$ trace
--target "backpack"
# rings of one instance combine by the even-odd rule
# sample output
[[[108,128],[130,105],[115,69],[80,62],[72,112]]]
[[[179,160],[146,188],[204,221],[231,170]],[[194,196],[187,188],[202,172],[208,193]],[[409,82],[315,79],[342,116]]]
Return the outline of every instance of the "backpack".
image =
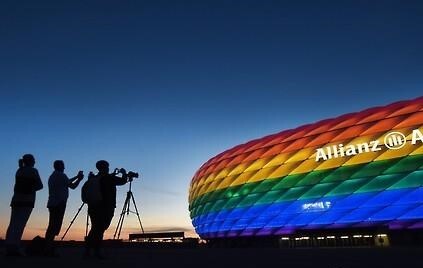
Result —
[[[101,187],[100,182],[101,176],[96,176],[89,178],[83,185],[81,191],[81,198],[83,202],[89,204],[89,205],[101,203],[102,199]]]
[[[41,237],[37,235],[37,236],[32,239],[28,244],[25,250],[26,254],[29,256],[43,256],[45,252],[46,246],[46,242],[45,238]]]

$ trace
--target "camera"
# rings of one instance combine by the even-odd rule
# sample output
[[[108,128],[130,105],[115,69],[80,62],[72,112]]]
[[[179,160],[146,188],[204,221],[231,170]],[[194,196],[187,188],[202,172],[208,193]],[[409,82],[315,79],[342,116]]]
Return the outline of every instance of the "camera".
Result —
[[[139,178],[139,174],[135,172],[131,171],[130,170],[127,174],[128,178],[132,179],[135,178]]]
[[[129,180],[133,180],[133,178],[139,178],[139,173],[131,171],[129,171],[128,173],[127,171],[127,176]],[[118,169],[120,168],[115,168],[113,174],[115,175],[121,173],[123,173],[125,170],[122,168]]]

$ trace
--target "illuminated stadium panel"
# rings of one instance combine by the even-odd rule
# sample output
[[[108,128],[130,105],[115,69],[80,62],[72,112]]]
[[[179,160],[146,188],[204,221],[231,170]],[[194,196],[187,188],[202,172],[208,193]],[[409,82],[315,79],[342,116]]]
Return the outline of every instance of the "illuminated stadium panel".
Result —
[[[210,159],[195,174],[191,182],[189,194],[189,207],[192,221],[197,233],[203,238],[250,236],[263,236],[289,234],[299,230],[311,230],[381,226],[391,229],[418,229],[423,227],[423,97],[414,100],[397,102],[383,107],[377,107],[302,126],[258,139],[236,146]]]

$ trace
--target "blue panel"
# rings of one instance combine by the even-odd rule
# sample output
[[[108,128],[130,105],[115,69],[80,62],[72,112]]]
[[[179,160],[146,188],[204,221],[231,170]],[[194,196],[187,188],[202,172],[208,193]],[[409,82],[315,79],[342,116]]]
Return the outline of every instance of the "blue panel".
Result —
[[[235,222],[231,229],[232,231],[235,230],[242,230],[246,228],[247,228],[248,224],[250,223],[252,219],[250,218],[248,219],[241,219]]]
[[[219,231],[226,231],[230,230],[233,226],[235,224],[236,220],[227,220],[222,223],[224,224],[221,224],[218,230]]]
[[[342,199],[333,202],[332,209],[339,210],[352,209],[356,208],[363,203],[371,198],[377,194],[375,193],[359,193],[355,194],[349,195]]]
[[[260,215],[262,215],[263,212],[271,206],[268,205],[258,205],[251,207],[243,214],[243,218],[254,218]]]
[[[361,207],[369,207],[386,206],[390,205],[394,202],[396,201],[402,196],[410,190],[408,189],[401,189],[397,190],[388,190],[381,192],[380,192],[374,197],[369,200],[360,206]]]
[[[224,223],[220,221],[219,222],[215,222],[211,224],[207,224],[203,225],[208,227],[206,227],[207,232],[217,232],[220,228],[220,226]]]
[[[306,203],[313,203],[318,199],[312,199],[308,200],[298,200],[291,203],[282,213],[292,214],[293,213],[299,213],[303,212],[303,205]]]
[[[268,217],[259,217],[255,219],[249,224],[248,228],[262,228],[269,222],[270,218]]]
[[[218,212],[216,217],[215,220],[225,220],[229,214],[231,212],[228,210],[223,210],[219,212]]]
[[[398,205],[417,204],[422,204],[423,202],[423,188],[416,188],[418,189],[410,190],[411,191],[407,194],[406,194],[394,203],[394,205]]]
[[[216,218],[217,214],[215,213],[212,213],[204,215],[206,216],[205,218],[205,222],[212,222],[216,220]]]
[[[271,227],[269,228],[276,227],[280,227],[285,225],[290,220],[298,214],[293,213],[291,214],[285,214],[285,213],[280,215],[275,218],[271,219],[266,226],[267,227]]]
[[[229,214],[226,219],[229,220],[235,220],[241,218],[241,216],[248,210],[248,206],[247,208],[237,208],[232,210]]]
[[[359,209],[356,209],[352,211],[351,212],[335,222],[335,223],[339,224],[352,223],[358,223],[363,221],[367,221],[369,217],[370,216],[376,212],[382,209],[382,207],[368,207],[364,208],[360,207]]]
[[[318,217],[323,215],[325,213],[323,212],[312,212],[308,213],[302,213],[297,216],[287,223],[286,226],[300,226],[307,225],[317,218]]]
[[[383,209],[370,217],[369,216],[369,221],[384,221],[393,220],[407,212],[411,210],[416,206],[413,205],[399,205],[395,206],[390,206]]]
[[[407,213],[402,216],[401,216],[397,219],[402,220],[419,219],[423,219],[423,205],[421,205]]]
[[[288,207],[289,204],[291,204],[291,202],[279,202],[281,203],[276,203],[269,206],[267,208],[260,216],[267,217],[274,217],[280,214],[284,209]]]
[[[331,224],[346,214],[350,211],[349,209],[339,210],[338,210],[333,209],[326,212],[321,216],[314,220],[309,224],[314,225],[320,225]]]

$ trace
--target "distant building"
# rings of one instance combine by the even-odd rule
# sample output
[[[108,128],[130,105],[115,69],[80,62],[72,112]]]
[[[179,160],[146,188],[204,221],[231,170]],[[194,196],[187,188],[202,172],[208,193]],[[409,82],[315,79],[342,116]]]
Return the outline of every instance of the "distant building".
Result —
[[[287,246],[330,246],[373,245],[384,246],[397,243],[417,243],[422,241],[423,215],[423,97],[414,100],[397,102],[386,106],[371,108],[287,130],[236,146],[210,159],[197,171],[192,180],[189,193],[189,208],[193,224],[200,237],[210,242],[245,243],[250,244],[266,242]]]

